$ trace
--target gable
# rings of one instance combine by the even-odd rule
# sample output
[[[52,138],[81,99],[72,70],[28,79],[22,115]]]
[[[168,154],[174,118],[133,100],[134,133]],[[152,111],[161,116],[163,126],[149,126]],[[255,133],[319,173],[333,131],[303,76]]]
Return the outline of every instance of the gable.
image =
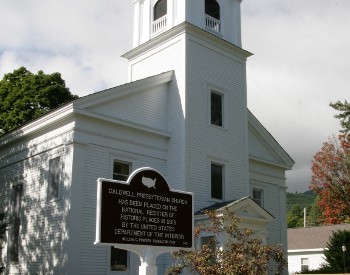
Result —
[[[102,115],[134,123],[161,130],[166,130],[167,124],[167,95],[168,87],[164,83],[163,85],[145,90],[141,92],[129,94],[122,96],[101,104],[90,106],[86,109],[92,112]]]
[[[200,210],[195,213],[197,219],[203,219],[205,211],[214,211],[218,213],[224,212],[226,208],[237,215],[237,217],[241,219],[244,224],[266,224],[271,222],[274,217],[270,213],[260,206],[249,197],[244,197],[240,199],[232,201],[224,202],[219,202]]]
[[[147,127],[158,130],[166,131],[167,123],[167,112],[168,90],[168,86],[172,79],[173,75],[173,71],[164,73],[129,83],[106,90],[93,94],[77,100],[74,105],[75,109],[89,113],[94,116],[104,117],[113,120],[113,119]]]
[[[255,160],[276,165],[288,170],[291,169],[294,164],[294,161],[280,145],[264,127],[248,109],[248,131],[249,153],[249,158]]]

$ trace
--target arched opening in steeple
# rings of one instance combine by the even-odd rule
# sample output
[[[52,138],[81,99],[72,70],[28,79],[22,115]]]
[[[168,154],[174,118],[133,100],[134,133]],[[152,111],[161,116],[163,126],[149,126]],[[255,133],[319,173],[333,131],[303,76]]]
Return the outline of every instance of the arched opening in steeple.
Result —
[[[220,6],[218,2],[215,0],[205,0],[205,21],[206,27],[207,29],[215,32],[220,34],[221,32],[220,10]]]
[[[159,19],[167,14],[167,0],[160,0],[155,4],[154,9],[153,20],[155,21]]]
[[[210,16],[218,20],[220,20],[220,7],[219,3],[215,0],[205,0],[205,13]]]
[[[153,17],[152,30],[152,34],[158,33],[167,28],[167,0],[158,0],[154,6],[153,11]]]

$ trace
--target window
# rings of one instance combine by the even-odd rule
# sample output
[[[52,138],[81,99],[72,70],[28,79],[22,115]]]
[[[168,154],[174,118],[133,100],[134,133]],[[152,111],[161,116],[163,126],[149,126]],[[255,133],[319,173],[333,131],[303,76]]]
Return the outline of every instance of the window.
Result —
[[[205,13],[210,16],[218,20],[220,20],[220,7],[217,1],[215,0],[205,0]]]
[[[127,271],[128,265],[128,252],[125,250],[120,249],[113,247],[111,247],[111,251],[110,270],[113,271]]]
[[[128,178],[130,174],[130,163],[118,161],[114,161],[113,166],[113,178],[114,180],[127,181]]]
[[[209,245],[210,250],[214,252],[216,248],[216,245],[214,236],[203,236],[205,237],[201,237],[201,246],[210,244]]]
[[[253,188],[252,193],[253,199],[256,203],[262,207],[263,207],[263,190],[261,189]]]
[[[160,0],[155,4],[154,9],[154,16],[153,20],[155,21],[159,19],[167,14],[167,0]]]
[[[223,95],[219,93],[212,91],[211,92],[211,96],[210,100],[211,104],[210,109],[211,107],[211,124],[214,125],[222,127],[223,125]]]
[[[57,199],[59,197],[59,193],[60,173],[60,157],[52,158],[49,162],[49,176],[48,181],[47,196],[47,200],[50,201]]]
[[[223,194],[224,174],[224,167],[225,166],[213,163],[211,165],[211,198],[221,200],[223,199]]]
[[[21,212],[22,190],[22,184],[20,184],[12,187],[11,193],[10,208],[10,213],[9,236],[9,244],[8,248],[9,256],[11,262],[18,262],[19,258],[19,241],[21,221]]]
[[[111,247],[110,256],[110,271],[127,271],[128,267],[128,252],[125,250],[120,249],[113,247]],[[126,162],[123,162],[118,160],[114,160],[113,163],[113,180],[127,181],[128,178],[130,174],[130,170],[131,164]]]
[[[214,236],[204,236],[200,238],[201,242],[201,247],[205,245],[208,245],[211,253],[212,259],[210,260],[214,260],[216,249],[216,244],[217,246],[216,240]]]
[[[301,258],[301,271],[308,271],[309,269],[309,259],[307,258]]]

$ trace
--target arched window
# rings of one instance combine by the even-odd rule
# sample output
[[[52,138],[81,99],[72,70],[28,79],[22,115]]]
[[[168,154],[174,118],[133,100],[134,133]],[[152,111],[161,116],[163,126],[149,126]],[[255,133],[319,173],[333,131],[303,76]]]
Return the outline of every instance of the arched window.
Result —
[[[220,6],[216,0],[205,0],[205,13],[210,16],[218,20],[220,20]]]
[[[154,9],[154,13],[153,20],[155,21],[160,18],[166,15],[167,13],[167,0],[160,0],[155,4]]]

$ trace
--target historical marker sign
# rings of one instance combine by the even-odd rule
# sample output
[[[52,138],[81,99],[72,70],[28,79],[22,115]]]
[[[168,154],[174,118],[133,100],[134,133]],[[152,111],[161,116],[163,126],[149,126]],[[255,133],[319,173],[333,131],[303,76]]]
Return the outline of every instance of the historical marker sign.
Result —
[[[134,172],[129,178],[127,182],[103,179],[98,179],[96,239],[95,244],[104,244],[113,245],[117,244],[128,245],[140,245],[185,248],[191,248],[193,244],[193,202],[191,193],[182,192],[170,190],[168,184],[162,175],[155,170],[150,168],[141,168]]]

